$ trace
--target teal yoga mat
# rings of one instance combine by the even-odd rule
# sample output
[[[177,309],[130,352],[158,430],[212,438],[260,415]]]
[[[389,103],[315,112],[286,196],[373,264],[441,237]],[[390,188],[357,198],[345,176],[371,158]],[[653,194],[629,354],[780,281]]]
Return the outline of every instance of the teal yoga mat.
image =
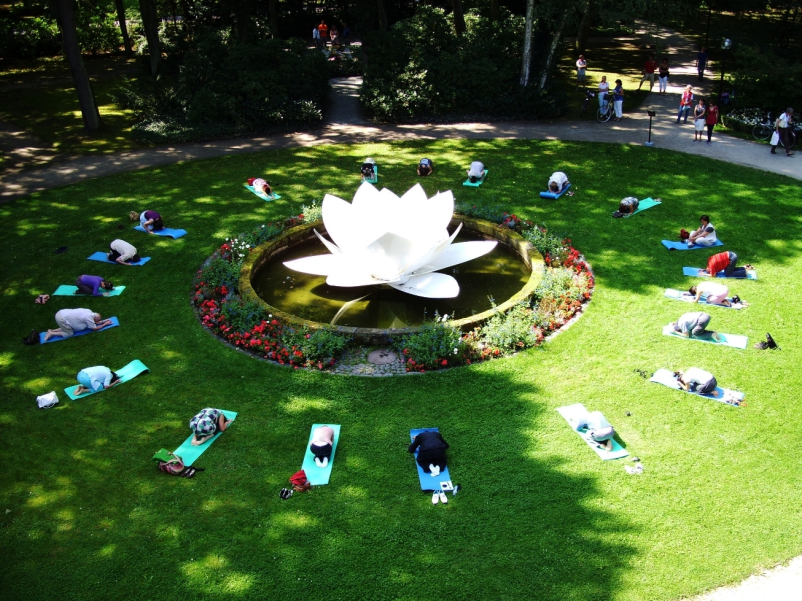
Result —
[[[672,325],[669,324],[663,327],[663,335],[671,336],[677,338],[688,340],[692,340],[741,349],[745,349],[747,344],[747,337],[740,335],[717,333],[721,340],[717,341],[712,338],[712,334],[706,334],[701,337],[686,337],[674,331]]]
[[[257,192],[254,187],[247,184],[243,185],[251,192],[256,195],[260,198],[268,202],[274,200],[279,199],[282,197],[274,192],[271,196],[263,194],[265,193]]]
[[[671,299],[693,304],[695,297],[688,292],[672,289],[665,289],[664,296]],[[734,309],[739,310],[746,306],[742,304],[730,304],[729,306],[709,303],[706,299],[706,295],[702,295],[698,304],[708,307],[718,307],[728,309]],[[727,299],[732,303],[732,298]]]
[[[688,391],[682,389],[671,371],[661,368],[656,371],[651,378],[650,381],[666,386],[673,389],[703,397],[733,406],[739,406],[735,401],[742,401],[744,397],[744,393],[719,387],[715,389],[720,393],[717,397],[710,394],[699,394]]]
[[[53,336],[46,341],[44,340],[46,332],[40,332],[40,344],[44,344],[54,342],[66,340],[72,338],[97,332],[101,332],[111,328],[120,326],[118,318],[113,316],[109,318],[113,323],[98,330],[85,329],[75,332],[73,336],[69,338],[65,338],[61,336]]]
[[[79,296],[83,298],[92,298],[92,295],[82,294],[78,294],[78,289],[76,286],[60,285],[56,291],[50,296]],[[115,286],[114,290],[108,291],[101,289],[98,290],[109,296],[119,296],[124,290],[126,286]]]
[[[582,432],[577,430],[575,425],[581,417],[589,413],[582,403],[577,403],[572,405],[560,407],[555,410],[566,420],[576,434],[603,460],[609,460],[622,458],[630,455],[614,438],[612,441],[612,451],[607,451],[606,449],[598,447],[597,443],[585,437]]]
[[[689,267],[683,267],[683,273],[685,276],[698,277],[711,277],[710,275],[703,271],[703,268]],[[741,279],[758,280],[756,270],[748,270],[746,278],[732,277],[727,279]],[[724,275],[724,271],[720,271],[715,276],[719,278],[728,278]]]
[[[489,169],[485,169],[485,174],[481,179],[474,183],[471,182],[469,177],[464,183],[463,181],[463,186],[476,187],[477,187],[481,186],[484,181],[485,181],[487,176],[489,173]]]
[[[163,228],[162,230],[156,231],[152,233],[155,235],[165,237],[170,237],[176,239],[184,236],[187,234],[186,230],[180,229]],[[134,229],[141,232],[146,232],[145,228],[141,226],[135,226]]]
[[[87,258],[88,260],[97,261],[109,264],[118,265],[120,264],[115,261],[109,261],[105,252],[98,251]],[[129,265],[136,266],[141,266],[150,261],[150,257],[141,257],[139,262],[133,263],[128,263]]]
[[[302,466],[302,468],[305,472],[308,480],[312,485],[325,485],[329,483],[332,468],[339,439],[341,426],[334,424],[313,424],[307,444]],[[334,438],[332,446],[332,452],[327,465],[324,469],[317,466],[314,460],[314,455],[309,447],[311,443],[313,434],[315,429],[322,426],[330,426],[334,431]]]
[[[120,378],[121,383],[124,383],[149,370],[140,360],[134,360],[122,368],[115,371]],[[71,400],[81,399],[97,393],[93,391],[85,392],[79,396],[75,396],[74,393],[78,386],[77,385],[64,389],[65,392]],[[102,392],[108,389],[104,389],[97,392]],[[111,388],[121,385],[119,383]]]
[[[192,466],[201,454],[207,450],[211,445],[223,432],[218,432],[216,435],[201,445],[195,446],[191,445],[193,435],[191,435],[173,452],[183,459],[185,466]],[[237,416],[236,412],[225,410],[221,410],[227,419],[235,420]]]
[[[652,197],[648,197],[639,201],[638,209],[631,214],[623,216],[625,218],[631,217],[639,213],[659,205],[662,203],[651,198]]]

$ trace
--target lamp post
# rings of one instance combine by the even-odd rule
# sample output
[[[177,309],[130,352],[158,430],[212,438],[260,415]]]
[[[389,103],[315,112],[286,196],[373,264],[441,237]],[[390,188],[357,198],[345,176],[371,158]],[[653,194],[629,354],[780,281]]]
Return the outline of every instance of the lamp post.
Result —
[[[644,144],[649,147],[653,147],[655,145],[654,144],[651,140],[651,136],[652,118],[656,115],[656,111],[649,110],[647,111],[650,121],[649,119],[649,124],[648,141]]]
[[[728,38],[723,38],[721,43],[722,55],[722,60],[721,75],[719,93],[719,119],[721,114],[721,109],[723,102],[723,86],[725,74],[726,60],[727,51],[731,49],[732,41]]]

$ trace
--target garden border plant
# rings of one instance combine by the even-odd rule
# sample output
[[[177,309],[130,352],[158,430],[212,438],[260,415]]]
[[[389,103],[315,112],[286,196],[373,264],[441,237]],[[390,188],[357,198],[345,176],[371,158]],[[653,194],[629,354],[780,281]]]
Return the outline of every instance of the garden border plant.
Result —
[[[264,303],[251,288],[251,273],[276,252],[308,238],[313,227],[320,226],[320,207],[314,203],[299,215],[262,226],[229,239],[205,261],[196,274],[193,284],[192,302],[200,323],[228,343],[253,355],[285,365],[321,370],[330,369],[359,332],[363,335],[359,342],[388,343],[402,353],[407,372],[420,372],[464,365],[503,356],[542,344],[547,335],[563,327],[580,313],[592,296],[594,277],[588,264],[567,238],[552,234],[545,228],[494,207],[458,206],[454,218],[471,224],[472,228],[514,247],[532,269],[532,275],[526,285],[509,300],[481,314],[456,320],[436,314],[422,326],[400,330],[390,338],[385,330],[331,326],[309,321],[287,314]],[[531,260],[536,252],[541,255],[545,269],[533,267]]]

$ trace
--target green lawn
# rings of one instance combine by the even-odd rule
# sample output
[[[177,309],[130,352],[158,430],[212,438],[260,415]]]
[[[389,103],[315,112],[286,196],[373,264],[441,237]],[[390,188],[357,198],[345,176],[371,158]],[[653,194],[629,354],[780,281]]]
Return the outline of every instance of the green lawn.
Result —
[[[121,175],[42,193],[0,206],[3,264],[0,437],[0,582],[6,599],[275,599],[282,595],[344,599],[672,599],[730,582],[802,552],[802,508],[797,427],[802,391],[798,367],[802,353],[794,344],[802,317],[802,286],[791,276],[802,268],[802,224],[798,218],[798,181],[646,147],[551,142],[461,141],[305,148],[225,158]],[[291,213],[329,192],[350,200],[358,184],[358,165],[369,154],[381,164],[381,184],[400,194],[417,181],[413,168],[421,155],[434,158],[436,174],[421,181],[429,194],[452,188],[459,202],[502,203],[517,214],[568,234],[594,267],[598,287],[584,317],[545,347],[504,360],[439,373],[393,378],[351,378],[277,367],[226,347],[200,327],[189,305],[192,276],[205,258],[231,234]],[[750,347],[769,330],[784,349],[780,351],[739,350],[661,336],[661,327],[689,308],[662,296],[664,287],[687,288],[694,280],[681,276],[682,265],[702,265],[711,251],[667,252],[658,242],[694,225],[702,211],[711,214],[727,247],[757,266],[760,281],[734,281],[730,289],[753,304],[742,312],[711,307],[714,329],[749,336]],[[196,463],[207,470],[191,480],[167,477],[149,459],[160,447],[175,448],[189,435],[188,419],[207,405],[240,412],[237,421]],[[438,426],[450,444],[450,474],[465,489],[444,508],[419,491],[412,457],[406,451],[409,428]],[[606,412],[630,452],[644,460],[642,476],[626,475],[624,461],[600,462],[554,410],[575,401]],[[343,424],[331,484],[283,502],[277,492],[300,466],[312,422]],[[632,371],[693,366],[710,369],[724,386],[743,389],[749,406],[738,409],[649,383]],[[30,329],[52,327],[55,310],[83,305],[120,318],[122,328],[34,348],[19,344]],[[63,392],[80,368],[101,363],[117,369],[138,357],[152,372],[99,395],[71,402]],[[120,297],[33,303],[33,298],[88,272],[103,275],[128,288]],[[133,269],[85,261],[119,235],[134,243],[152,262]],[[168,224],[190,232],[177,242],[129,231],[128,210],[160,209]],[[662,196],[664,204],[625,221],[609,217],[620,197]],[[577,195],[550,202],[536,197],[552,170],[567,171]],[[241,187],[245,178],[265,173],[283,199],[267,204]],[[482,188],[463,188],[464,169],[473,157],[483,160],[492,172]],[[49,411],[37,410],[34,396],[56,389],[62,402]]]

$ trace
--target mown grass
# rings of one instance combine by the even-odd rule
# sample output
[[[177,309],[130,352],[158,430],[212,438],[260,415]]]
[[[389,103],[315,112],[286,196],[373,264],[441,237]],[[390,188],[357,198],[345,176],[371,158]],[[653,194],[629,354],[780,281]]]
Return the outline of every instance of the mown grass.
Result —
[[[528,598],[539,599],[672,599],[733,581],[802,552],[797,421],[802,396],[796,340],[801,313],[795,273],[802,268],[797,181],[659,150],[622,146],[548,142],[478,140],[308,148],[232,157],[131,173],[37,194],[0,207],[3,266],[0,433],[0,542],[2,590],[6,599],[275,598],[284,594],[341,599]],[[424,154],[435,161],[435,175],[420,181],[429,193],[452,188],[458,200],[497,203],[569,236],[594,266],[598,288],[585,316],[544,348],[503,360],[440,373],[394,378],[355,378],[286,369],[254,359],[220,344],[199,326],[189,304],[192,274],[226,236],[293,212],[328,192],[350,199],[358,185],[358,163],[369,154],[381,164],[381,184],[400,194],[417,181],[414,164]],[[710,308],[714,328],[759,339],[769,330],[784,349],[775,352],[743,351],[663,337],[660,328],[689,307],[662,297],[664,287],[686,288],[693,280],[681,276],[682,265],[701,265],[711,251],[668,253],[658,241],[694,224],[702,211],[711,214],[727,247],[757,266],[760,281],[734,281],[730,289],[753,304],[743,312]],[[187,420],[206,405],[239,411],[237,422],[196,463],[207,470],[190,481],[159,473],[150,457],[160,447],[174,448],[189,435]],[[451,445],[450,473],[465,489],[444,508],[419,491],[412,457],[406,451],[410,427],[438,426]],[[644,475],[628,476],[623,461],[600,462],[554,410],[575,401],[606,412],[630,452],[644,460]],[[330,485],[282,502],[277,492],[300,465],[312,422],[339,422],[343,428]],[[648,383],[632,371],[692,366],[710,369],[724,386],[745,390],[748,407],[737,409]],[[31,348],[19,343],[31,328],[51,327],[56,309],[84,305],[119,317],[123,327],[69,341]],[[100,395],[70,402],[62,391],[85,365],[119,367],[138,357],[152,372]],[[89,271],[128,287],[121,297],[75,300],[57,297],[41,307],[32,298]],[[154,259],[143,269],[89,263],[84,258],[121,235]],[[169,226],[186,228],[190,234],[174,242],[129,231],[128,210],[160,209]],[[664,204],[625,221],[609,217],[620,197],[662,196]],[[577,196],[546,202],[536,196],[553,169],[570,175]],[[241,187],[245,177],[266,174],[283,199],[266,204]],[[492,171],[478,190],[461,187],[466,164],[479,157]],[[39,411],[33,398],[55,388],[62,401],[55,409]]]

